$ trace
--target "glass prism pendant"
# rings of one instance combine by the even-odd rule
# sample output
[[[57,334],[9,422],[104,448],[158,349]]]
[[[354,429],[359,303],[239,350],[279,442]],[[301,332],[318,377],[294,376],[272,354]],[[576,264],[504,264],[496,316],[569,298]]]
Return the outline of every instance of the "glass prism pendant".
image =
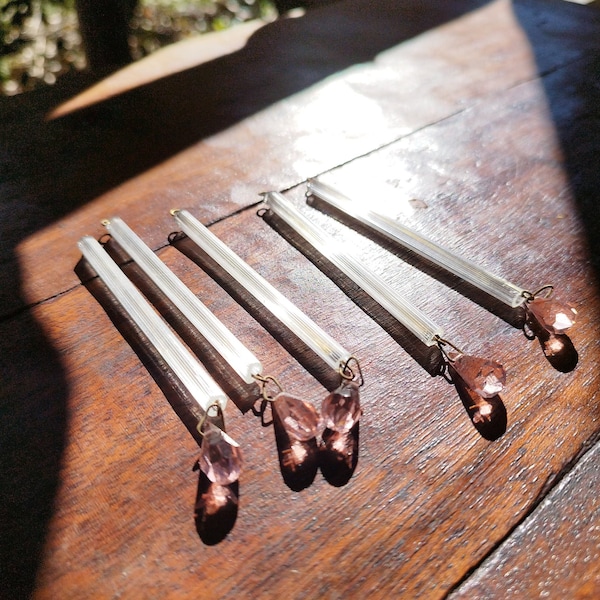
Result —
[[[321,428],[321,419],[319,413],[312,405],[289,394],[280,391],[274,398],[272,402],[272,407],[286,432],[290,438],[301,441],[307,441],[317,436]]]
[[[230,484],[234,482],[238,479],[241,472],[242,460],[241,451],[238,443],[229,436],[222,430],[211,423],[206,423],[202,429],[203,438],[199,460],[200,469],[204,472],[209,480],[222,486]]]
[[[322,403],[321,412],[324,422],[324,426],[328,429],[342,433],[349,431],[358,421],[362,413],[359,398],[359,388],[358,383],[351,381],[343,381],[341,385],[327,396]]]
[[[500,363],[489,359],[485,359],[460,353],[450,358],[450,365],[463,380],[468,387],[483,398],[492,398],[501,392],[504,387],[506,376],[505,370]]]
[[[520,318],[522,306],[528,313],[526,337],[532,339],[537,335],[530,326],[535,320],[536,329],[544,336],[543,329],[551,335],[561,335],[575,323],[576,310],[566,303],[551,299],[554,285],[545,285],[533,293],[528,290],[488,271],[467,258],[400,223],[395,216],[374,210],[372,203],[368,197],[361,200],[348,196],[324,182],[316,179],[310,179],[307,183],[307,203],[333,216],[344,215],[350,219],[341,219],[346,223],[358,223],[390,241],[420,256],[442,269],[453,274],[513,309],[518,309]],[[442,333],[432,329],[432,322],[428,323],[413,310],[411,318],[413,322],[403,320],[386,305],[385,309],[398,319],[426,344],[430,345]],[[564,340],[551,339],[550,343],[544,343],[544,352],[547,357],[553,357],[563,352]],[[285,210],[279,207],[278,195],[271,194],[266,199],[270,208],[290,223],[281,213]],[[354,268],[359,273],[362,264]],[[372,292],[357,282],[368,293]],[[317,197],[321,202],[313,202]],[[354,277],[346,271],[349,278]],[[345,270],[338,264],[338,269]]]
[[[562,334],[574,324],[577,312],[574,308],[559,300],[549,297],[535,297],[526,303],[526,307],[533,316],[544,329],[553,334]]]

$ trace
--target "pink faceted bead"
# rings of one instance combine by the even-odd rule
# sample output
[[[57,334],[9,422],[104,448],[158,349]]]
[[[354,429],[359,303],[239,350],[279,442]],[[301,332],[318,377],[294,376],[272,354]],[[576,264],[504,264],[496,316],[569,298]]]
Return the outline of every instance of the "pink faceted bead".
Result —
[[[531,312],[537,321],[549,332],[555,334],[561,334],[574,324],[577,311],[573,308],[562,302],[553,298],[535,298],[526,304],[527,309]]]
[[[230,484],[238,479],[241,471],[242,459],[239,444],[219,428],[211,423],[208,423],[203,429],[203,437],[199,462],[200,469],[205,473],[209,480],[222,486]]]
[[[358,384],[352,381],[348,381],[343,383],[335,390],[328,395],[323,401],[321,411],[324,421],[324,425],[329,429],[340,432],[347,432],[359,421],[362,412],[360,405]]]
[[[291,438],[302,441],[307,441],[316,436],[321,428],[321,420],[318,412],[312,405],[286,393],[282,392],[275,396],[272,406],[283,427]]]
[[[463,354],[459,354],[451,363],[452,367],[463,380],[468,387],[483,398],[491,398],[498,394],[503,389],[506,377],[504,369],[500,363],[490,360]]]

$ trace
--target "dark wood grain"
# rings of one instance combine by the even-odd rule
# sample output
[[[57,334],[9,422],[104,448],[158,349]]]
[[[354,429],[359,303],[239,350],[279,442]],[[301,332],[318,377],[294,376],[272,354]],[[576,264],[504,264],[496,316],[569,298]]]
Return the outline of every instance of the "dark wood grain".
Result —
[[[475,597],[506,598],[512,590],[557,592],[557,597],[585,597],[596,590],[596,567],[598,518],[594,493],[599,415],[597,240],[598,87],[593,84],[599,53],[598,11],[566,2],[456,2],[435,16],[411,3],[338,2],[303,19],[264,26],[241,50],[178,75],[171,75],[61,119],[42,124],[41,116],[64,97],[64,89],[2,102],[5,168],[0,184],[4,204],[0,392],[1,493],[0,594],[8,598],[356,598]],[[103,235],[100,219],[118,213],[262,361],[265,373],[278,377],[288,391],[319,404],[330,386],[322,364],[256,306],[209,276],[178,246],[167,241],[175,226],[167,211],[174,206],[186,207],[360,360],[365,379],[357,465],[349,481],[327,479],[317,470],[312,484],[297,492],[282,479],[273,429],[251,410],[256,391],[235,384],[224,416],[228,431],[243,447],[245,464],[239,485],[239,506],[212,532],[198,531],[193,510],[203,483],[194,467],[198,453],[197,412],[174,378],[82,266],[76,241],[82,234]],[[446,337],[469,352],[501,359],[508,372],[505,433],[486,437],[474,427],[455,387],[427,369],[426,353],[351,284],[305,248],[295,246],[256,213],[259,191],[282,190],[306,215],[359,252],[363,261],[444,327]],[[403,221],[516,283],[533,289],[548,282],[578,306],[580,319],[570,335],[578,360],[561,371],[546,360],[537,341],[527,339],[514,320],[456,281],[443,277],[391,246],[363,236],[305,203],[303,180],[322,173],[324,179],[384,207]],[[225,385],[231,376],[196,334],[186,337]],[[248,70],[241,84],[215,85],[215,70],[227,74]],[[148,294],[181,331],[181,318],[159,294]],[[208,97],[209,123],[199,123],[198,89]],[[273,63],[260,62],[251,78],[248,64],[268,51]],[[34,134],[28,142],[18,139],[23,130]],[[557,570],[563,555],[571,568]],[[139,283],[132,265],[125,269]]]

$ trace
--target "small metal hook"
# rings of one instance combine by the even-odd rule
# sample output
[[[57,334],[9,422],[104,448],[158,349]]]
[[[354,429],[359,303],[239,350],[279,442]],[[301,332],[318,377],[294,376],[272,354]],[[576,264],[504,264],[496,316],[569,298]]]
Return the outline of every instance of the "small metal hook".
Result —
[[[460,354],[464,354],[462,350],[447,340],[436,334],[433,338],[438,346],[444,357],[449,363],[454,362],[455,359],[451,358],[448,353],[444,346],[448,346]]]
[[[356,377],[359,388],[364,384],[364,379],[359,361],[356,357],[350,356],[344,363],[340,362],[339,369],[340,377],[344,380],[349,381],[353,381]],[[356,374],[350,365],[351,363],[355,363]]]
[[[186,238],[187,237],[185,233],[181,231],[174,231],[176,232],[171,232],[167,237],[167,239],[170,244],[174,244],[174,243]]]
[[[532,301],[536,298],[543,292],[547,289],[547,293],[545,294],[545,298],[550,298],[554,290],[554,286],[550,284],[543,286],[536,291],[532,293],[528,291],[523,291],[521,295],[525,298],[526,304]]]
[[[216,409],[216,414],[212,415],[213,418],[215,418],[222,414],[222,408],[218,402],[215,402],[209,405],[199,421],[196,427],[201,436],[204,436],[203,428],[206,422],[209,417],[209,412],[212,408]]]
[[[283,392],[283,388],[279,382],[275,377],[271,376],[264,376],[260,374],[254,374],[253,377],[259,382],[261,394],[262,397],[265,401],[269,402],[273,401],[273,396],[268,394],[267,389],[268,384],[272,383],[278,388],[279,392]]]

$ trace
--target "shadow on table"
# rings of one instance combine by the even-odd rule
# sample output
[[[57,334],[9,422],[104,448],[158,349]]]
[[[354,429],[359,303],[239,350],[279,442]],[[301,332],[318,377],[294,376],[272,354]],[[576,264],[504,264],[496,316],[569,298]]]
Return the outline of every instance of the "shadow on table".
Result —
[[[567,179],[584,227],[592,263],[597,273],[600,263],[600,209],[598,203],[598,192],[600,184],[600,8],[596,2],[593,6],[583,6],[561,0],[513,0],[514,15],[527,36],[532,48],[560,145],[562,150]]]
[[[287,486],[296,491],[303,490],[311,485],[320,466],[323,475],[330,484],[340,486],[348,482],[354,472],[358,459],[358,441],[359,429],[358,424],[345,434],[340,434],[327,430],[323,433],[321,445],[314,438],[306,441],[291,439],[277,415],[277,411],[272,409],[272,420],[265,417],[267,401],[263,401],[259,409],[254,411],[261,419],[263,426],[273,426],[281,473]],[[277,319],[251,294],[242,286],[224,269],[183,233],[175,232],[169,236],[170,243],[207,273],[275,339],[298,362],[330,392],[339,386],[340,375],[328,365],[290,329]]]
[[[251,294],[244,288],[224,269],[218,264],[184,234],[175,233],[170,236],[170,243],[178,250],[201,268],[208,274],[278,342],[298,362],[318,381],[330,391],[339,385],[339,374],[331,369],[326,363],[315,354],[311,348],[307,345],[280,321],[272,317],[271,313]]]
[[[0,443],[0,598],[9,600],[29,597],[44,546],[47,527],[54,511],[54,499],[59,487],[59,474],[62,464],[68,418],[67,400],[69,388],[64,376],[60,357],[31,313],[25,312],[17,317],[4,320],[0,325]]]
[[[294,439],[289,435],[276,410],[272,410],[272,419],[281,473],[287,486],[294,491],[300,491],[311,486],[319,469],[327,482],[332,486],[340,487],[349,482],[357,466],[359,454],[359,437],[360,421],[356,422],[354,426],[348,431],[342,432],[334,431],[327,428],[322,432],[320,442],[316,437],[305,441]]]
[[[103,282],[83,258],[76,267],[76,271],[82,282],[104,310],[116,328],[131,347],[157,384],[172,408],[198,445],[202,445],[203,439],[198,430],[198,423],[205,419],[203,413],[195,400],[172,371]],[[200,469],[197,460],[192,469],[199,472],[198,488],[194,517],[198,534],[206,544],[215,544],[222,540],[233,527],[236,519],[239,496],[239,482],[223,486],[211,482]],[[225,370],[219,359],[210,349],[207,342],[194,335],[190,338],[191,330],[171,304],[140,271],[136,264],[130,263],[125,268],[128,276],[149,298],[157,309],[188,342],[193,351],[214,368],[210,371],[223,374]],[[231,399],[235,398],[242,407],[244,402],[254,402],[258,386],[237,386],[229,383],[226,388]],[[127,260],[123,251],[109,239],[104,246],[115,260]],[[224,418],[220,415],[213,420],[221,429],[225,429]],[[238,378],[224,377],[219,383],[235,382]]]
[[[273,426],[281,472],[285,483],[296,492],[311,486],[320,465],[324,476],[332,485],[340,486],[347,483],[355,469],[358,458],[358,424],[350,431],[343,434],[325,430],[321,444],[316,439],[296,440],[289,436],[276,410],[272,410],[272,419],[268,424],[263,420],[267,401],[263,399],[261,411],[257,414],[265,426]],[[245,384],[208,342],[188,321],[141,269],[107,234],[102,241],[107,252],[139,290],[186,343],[241,412],[252,410],[262,394],[257,383]],[[76,267],[76,272],[82,282],[104,310],[123,337],[127,341],[158,385],[176,414],[199,446],[204,442],[197,426],[204,418],[198,404],[104,283],[83,258]],[[195,509],[195,520],[198,533],[206,544],[215,544],[222,540],[235,524],[239,495],[239,484],[224,486],[210,482],[204,474],[200,472]],[[226,430],[221,414],[217,426]],[[291,351],[294,355],[299,349],[295,345]],[[193,470],[200,469],[197,461]],[[311,362],[320,360],[315,356]],[[337,373],[335,379],[339,385]]]
[[[311,195],[307,200],[310,206],[327,214],[354,229],[413,266],[478,304],[513,327],[521,330],[525,338],[538,341],[543,354],[548,361],[558,372],[570,372],[578,365],[578,353],[567,334],[551,335],[533,319],[523,305],[513,308],[502,302],[473,285],[398,243],[372,228],[319,198]]]
[[[237,518],[239,501],[239,480],[227,485],[220,485],[210,481],[197,465],[193,469],[198,471],[199,477],[197,492],[194,508],[194,518],[197,532],[201,540],[207,545],[214,545],[220,543],[232,529]]]
[[[516,18],[526,34],[532,49],[562,152],[566,177],[586,235],[590,260],[599,281],[600,251],[600,210],[597,199],[600,186],[600,67],[600,9],[597,2],[592,6],[584,6],[561,0],[513,0],[513,10]],[[548,360],[557,371],[571,372],[578,364],[578,352],[567,335],[550,336],[533,322],[532,331]]]

